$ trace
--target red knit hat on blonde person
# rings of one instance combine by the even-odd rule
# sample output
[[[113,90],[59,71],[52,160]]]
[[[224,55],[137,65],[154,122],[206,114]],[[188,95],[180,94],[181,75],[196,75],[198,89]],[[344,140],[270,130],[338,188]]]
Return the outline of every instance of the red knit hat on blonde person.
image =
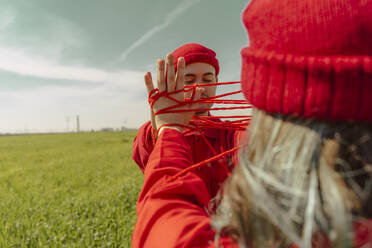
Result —
[[[175,62],[175,68],[177,71],[177,62],[180,57],[184,57],[186,65],[199,62],[206,63],[211,65],[215,68],[216,72],[216,76],[218,75],[219,71],[219,63],[216,57],[216,53],[212,50],[208,48],[197,43],[190,43],[183,45],[172,52]]]
[[[316,118],[334,120],[372,121],[372,0],[252,0],[243,12],[242,19],[248,32],[250,44],[241,50],[242,62],[242,72],[241,77],[242,89],[247,99],[257,108],[268,112],[310,118]]]

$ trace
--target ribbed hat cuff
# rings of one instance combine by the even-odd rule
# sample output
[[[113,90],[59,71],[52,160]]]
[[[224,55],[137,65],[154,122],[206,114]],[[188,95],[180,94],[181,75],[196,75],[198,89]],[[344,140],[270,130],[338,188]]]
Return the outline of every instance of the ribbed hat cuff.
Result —
[[[309,118],[316,118],[334,120],[372,121],[372,56],[316,56],[282,53],[278,53],[274,51],[256,50],[246,47],[241,50],[242,62],[241,80],[243,92],[248,100],[257,108],[273,113],[279,113]]]

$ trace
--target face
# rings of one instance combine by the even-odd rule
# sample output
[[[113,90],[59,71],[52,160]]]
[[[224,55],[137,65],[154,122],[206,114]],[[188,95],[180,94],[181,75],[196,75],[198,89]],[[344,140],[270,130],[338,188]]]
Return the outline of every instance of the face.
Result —
[[[216,74],[215,68],[211,65],[206,63],[200,63],[196,63],[188,64],[185,69],[185,86],[191,86],[196,84],[200,85],[215,84],[218,80],[215,74]],[[201,97],[202,99],[212,97],[216,95],[216,85],[212,86],[201,86],[204,88],[204,92]],[[204,103],[199,105],[199,109],[206,109],[212,107],[213,103]],[[194,113],[197,115],[202,116],[208,115],[208,110]],[[187,93],[187,97],[191,97],[191,93]]]

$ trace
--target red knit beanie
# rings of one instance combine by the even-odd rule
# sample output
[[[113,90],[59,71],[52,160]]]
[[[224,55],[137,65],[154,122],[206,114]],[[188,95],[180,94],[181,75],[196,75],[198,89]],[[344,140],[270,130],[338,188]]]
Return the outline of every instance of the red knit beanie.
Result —
[[[372,0],[252,0],[243,13],[243,23],[248,31],[250,44],[241,50],[242,62],[242,72],[241,77],[242,89],[247,99],[257,108],[273,113],[279,113],[304,117],[337,120],[372,121]]]
[[[186,65],[199,62],[206,63],[211,65],[215,68],[216,72],[216,76],[218,75],[219,71],[219,63],[216,57],[216,53],[212,50],[200,44],[196,43],[191,43],[183,45],[172,52],[174,56],[175,62],[175,68],[177,71],[177,64],[178,58],[183,57],[184,57]]]

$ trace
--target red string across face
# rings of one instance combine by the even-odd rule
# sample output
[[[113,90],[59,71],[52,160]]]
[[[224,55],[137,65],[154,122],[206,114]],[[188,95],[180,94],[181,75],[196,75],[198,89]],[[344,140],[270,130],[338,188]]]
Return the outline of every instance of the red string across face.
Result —
[[[196,87],[225,86],[228,85],[240,84],[239,80],[232,82],[223,82],[207,84],[201,84],[190,86],[186,86],[182,89],[171,92],[159,92],[159,89],[155,89],[150,92],[148,98],[151,108],[160,97],[165,97],[175,102],[175,105],[160,110],[154,113],[154,115],[174,113],[185,112],[223,111],[229,112],[240,109],[249,109],[253,107],[246,100],[228,99],[225,98],[242,93],[242,90],[234,91],[194,101],[194,96],[196,91]],[[211,128],[215,129],[234,130],[244,131],[248,125],[251,117],[250,115],[241,115],[227,114],[229,115],[199,116],[195,115],[188,125],[172,124],[166,124],[160,127],[158,127],[158,131],[165,126],[180,126],[185,130],[183,134],[196,133],[200,134],[207,145],[214,155],[212,157],[191,166],[172,177],[175,178],[189,171],[207,164],[230,154],[238,150],[241,147],[236,147],[218,154],[205,136],[204,131]],[[180,109],[180,107],[197,103],[201,104],[205,103],[218,105],[218,107],[185,109]],[[180,92],[189,93],[191,92],[191,97],[183,101],[179,101],[171,96]],[[217,122],[216,119],[225,119],[228,121]]]

